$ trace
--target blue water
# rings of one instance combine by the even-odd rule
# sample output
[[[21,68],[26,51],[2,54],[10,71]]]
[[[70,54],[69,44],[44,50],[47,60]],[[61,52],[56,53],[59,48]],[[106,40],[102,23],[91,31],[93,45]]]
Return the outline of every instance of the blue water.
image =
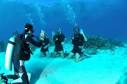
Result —
[[[120,40],[126,40],[127,32],[127,7],[126,5],[127,1],[125,0],[1,0],[0,3],[0,40],[6,40],[11,36],[12,32],[14,32],[17,30],[21,32],[23,31],[23,27],[26,22],[30,22],[34,25],[35,35],[39,35],[41,29],[44,29],[47,33],[49,37],[51,37],[51,33],[60,27],[61,27],[65,34],[68,38],[70,37],[72,33],[72,29],[74,25],[74,24],[78,24],[81,28],[83,28],[85,33],[89,36],[94,35],[103,36],[109,38]]]
[[[0,0],[0,40],[5,40],[6,42],[13,32],[17,31],[22,32],[24,28],[24,24],[28,22],[33,24],[35,33],[38,36],[42,28],[43,29],[44,29],[49,37],[51,37],[52,32],[56,30],[60,27],[68,38],[70,38],[72,34],[72,30],[75,24],[78,24],[84,31],[87,36],[101,36],[114,39],[119,40],[127,41],[127,0]],[[77,82],[77,84],[83,84],[84,82],[87,84],[100,84],[104,83],[109,84],[115,84],[126,69],[127,64],[126,61],[126,55],[127,47],[116,48],[114,51],[106,50],[100,50],[99,54],[93,55],[91,55],[91,58],[87,60],[87,59],[79,63],[75,63],[73,59],[71,61],[70,59],[56,58],[45,57],[41,59],[40,58],[41,54],[40,53],[40,49],[37,49],[31,57],[30,61],[26,62],[26,64],[27,72],[31,72],[32,75],[31,79],[33,84],[68,84],[69,80],[69,84],[73,84]],[[7,72],[3,70],[5,53],[0,53],[0,73]],[[73,47],[69,44],[65,44],[65,48],[69,51]],[[54,51],[52,45],[50,51]]]

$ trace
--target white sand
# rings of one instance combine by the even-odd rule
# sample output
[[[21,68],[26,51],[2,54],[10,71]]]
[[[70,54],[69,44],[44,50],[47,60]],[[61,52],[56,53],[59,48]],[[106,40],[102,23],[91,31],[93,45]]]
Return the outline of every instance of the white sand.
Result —
[[[37,81],[34,81],[34,83],[39,84],[116,84],[120,78],[124,73],[127,69],[127,47],[117,47],[114,51],[106,50],[98,50],[98,54],[96,55],[92,55],[92,57],[90,58],[88,58],[78,63],[77,63],[72,59],[64,59],[59,57],[57,58],[42,57],[41,59],[39,56],[39,50],[37,49],[34,54],[28,62],[26,62],[27,71],[32,72],[32,77],[31,81],[33,81],[37,76]],[[1,53],[0,56],[0,72],[4,71],[2,69],[4,56],[4,53]]]

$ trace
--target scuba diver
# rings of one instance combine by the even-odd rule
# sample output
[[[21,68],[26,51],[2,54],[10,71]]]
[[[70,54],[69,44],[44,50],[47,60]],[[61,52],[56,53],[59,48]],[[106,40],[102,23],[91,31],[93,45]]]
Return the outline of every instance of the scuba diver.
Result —
[[[31,53],[32,55],[32,50],[31,52],[30,47],[29,45],[31,44],[35,46],[39,47],[41,46],[41,42],[40,41],[38,37],[37,39],[37,37],[33,35],[34,29],[33,31],[33,26],[31,24],[27,23],[28,24],[25,24],[24,32],[20,34],[15,34],[15,40],[14,49],[14,53],[12,57],[12,61],[14,66],[14,75],[18,77],[12,82],[16,81],[14,82],[18,82],[19,78],[20,79],[22,80],[22,84],[30,84],[29,81],[25,66],[24,67],[24,62],[29,60],[30,58]],[[11,41],[10,43],[12,43]]]
[[[68,56],[68,58],[72,58],[70,57],[75,56],[75,60],[76,62],[80,61],[83,56],[84,58],[83,48],[84,42],[88,40],[87,39],[86,37],[83,33],[82,34],[80,29],[77,25],[74,29],[74,34],[72,38],[72,40],[73,48],[71,52]]]
[[[40,35],[41,45],[42,43],[41,47],[41,51],[43,55],[44,56],[48,55],[49,49],[48,51],[49,43],[49,38],[48,38],[43,30],[42,29]]]
[[[60,28],[55,32],[55,35],[53,36],[53,40],[55,44],[54,54],[55,56],[60,55],[62,57],[64,57],[64,54],[63,43],[65,39],[65,36],[62,32]]]

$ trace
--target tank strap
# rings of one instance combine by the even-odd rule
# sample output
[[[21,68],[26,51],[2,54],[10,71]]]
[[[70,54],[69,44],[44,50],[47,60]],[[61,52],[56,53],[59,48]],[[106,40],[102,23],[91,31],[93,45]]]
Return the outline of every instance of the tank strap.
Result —
[[[13,45],[15,45],[17,43],[10,41],[7,42]]]

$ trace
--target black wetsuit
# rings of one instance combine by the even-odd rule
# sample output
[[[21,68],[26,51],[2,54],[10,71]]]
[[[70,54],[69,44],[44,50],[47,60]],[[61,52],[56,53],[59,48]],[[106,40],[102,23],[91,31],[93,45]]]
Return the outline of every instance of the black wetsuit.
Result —
[[[58,34],[54,35],[53,39],[55,43],[55,52],[62,51],[63,51],[63,47],[62,42],[63,42],[65,38],[64,34],[60,33],[62,34]]]
[[[41,52],[44,53],[48,51],[48,47],[45,48],[45,45],[46,47],[49,43],[49,40],[46,36],[43,41],[42,39],[41,41],[41,45],[42,43],[41,48]]]
[[[79,53],[80,55],[83,54],[81,46],[83,46],[84,42],[84,38],[82,34],[78,33],[76,34],[75,34],[72,40],[73,47],[72,51],[75,55],[75,53]]]
[[[37,40],[39,41],[34,40],[37,38],[33,36],[34,35],[29,36],[26,38],[25,39],[25,34],[24,33],[20,35],[21,39],[23,40],[23,44],[21,48],[21,53],[19,57],[18,55],[19,58],[17,59],[21,60],[26,61],[30,59],[30,54],[32,54],[32,50],[31,52],[30,47],[29,45],[30,43],[38,47],[42,46],[41,45],[41,43],[39,39]]]
[[[25,37],[25,33],[21,34],[18,36],[21,38],[22,42],[22,46],[19,48],[21,48],[20,51],[20,55],[18,56],[14,55],[12,59],[13,61],[14,66],[14,70],[16,73],[20,73],[19,72],[20,67],[23,73],[22,80],[23,80],[23,84],[29,84],[26,70],[24,66],[20,66],[19,60],[21,60],[26,61],[30,59],[30,54],[32,54],[32,50],[31,52],[29,45],[30,43],[36,46],[40,47],[41,45],[41,43],[38,38],[38,40],[35,40],[35,36],[32,35],[27,37],[26,39]]]

